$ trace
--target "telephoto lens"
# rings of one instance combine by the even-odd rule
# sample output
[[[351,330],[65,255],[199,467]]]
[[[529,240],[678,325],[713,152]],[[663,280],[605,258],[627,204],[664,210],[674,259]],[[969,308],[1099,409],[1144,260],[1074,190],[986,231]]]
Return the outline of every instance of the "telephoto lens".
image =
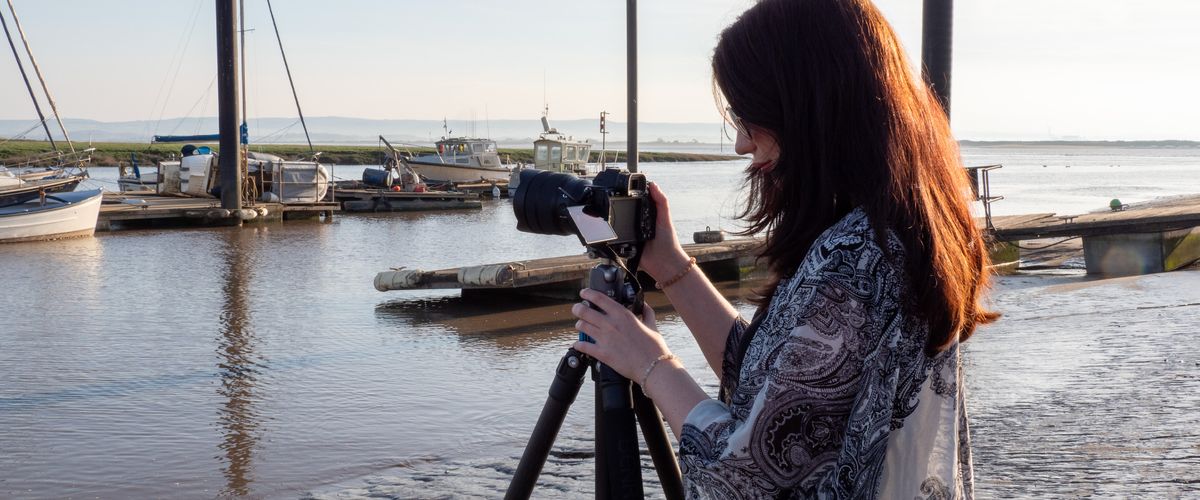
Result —
[[[552,235],[576,235],[574,226],[567,211],[567,207],[585,203],[591,191],[591,182],[570,174],[531,169],[520,172],[518,188],[513,198],[513,206],[517,221],[517,229],[524,232]]]

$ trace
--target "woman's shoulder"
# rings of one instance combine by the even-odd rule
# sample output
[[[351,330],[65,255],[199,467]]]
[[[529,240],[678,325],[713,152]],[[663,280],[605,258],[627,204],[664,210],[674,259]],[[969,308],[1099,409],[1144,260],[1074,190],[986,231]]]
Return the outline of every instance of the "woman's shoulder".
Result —
[[[874,274],[896,272],[903,264],[904,248],[892,229],[886,229],[881,236],[863,208],[859,207],[852,210],[836,223],[823,232],[813,243],[799,270],[798,275],[809,275],[832,272],[837,273],[848,273],[860,275],[866,273]]]

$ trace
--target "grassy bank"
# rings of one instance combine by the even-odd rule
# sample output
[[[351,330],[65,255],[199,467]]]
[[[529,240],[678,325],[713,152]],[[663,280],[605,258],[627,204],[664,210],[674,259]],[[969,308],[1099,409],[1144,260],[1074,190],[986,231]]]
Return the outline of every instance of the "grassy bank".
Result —
[[[76,149],[93,147],[97,150],[92,155],[92,166],[112,166],[129,163],[132,153],[140,164],[150,164],[179,155],[182,144],[114,143],[94,143],[89,146],[77,144]],[[341,164],[380,164],[383,152],[377,146],[315,145],[315,150],[321,153],[322,163]],[[41,141],[11,141],[0,145],[0,164],[15,163],[16,160],[52,150],[49,143]],[[730,155],[658,152],[639,152],[639,162],[679,162],[735,160],[742,157]],[[251,145],[251,151],[269,153],[289,159],[306,159],[310,157],[307,145]],[[498,151],[505,162],[532,163],[532,148],[502,149]],[[434,148],[405,148],[415,154],[432,153]],[[599,161],[599,152],[592,152],[591,161]],[[608,161],[614,161],[614,152],[609,151]],[[623,150],[616,161],[621,161],[625,157]],[[214,145],[209,145],[214,150],[219,149]]]

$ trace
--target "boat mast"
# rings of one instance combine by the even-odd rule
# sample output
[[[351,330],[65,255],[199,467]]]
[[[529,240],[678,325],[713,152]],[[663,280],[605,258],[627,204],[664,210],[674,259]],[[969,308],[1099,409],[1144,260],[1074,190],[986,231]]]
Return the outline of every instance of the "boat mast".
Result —
[[[0,10],[0,24],[2,24],[16,63],[19,69],[43,128],[47,134],[47,138],[53,149],[57,152],[58,148],[52,136],[45,117],[29,80],[10,33],[2,10]]]
[[[220,150],[219,162],[221,193],[221,205],[224,210],[242,210],[242,179],[240,168],[239,113],[239,60],[237,48],[237,22],[238,0],[216,0],[217,81],[218,85]]]
[[[13,17],[14,24],[23,43],[30,63],[34,70],[48,101],[48,102],[67,143],[71,153],[76,153],[65,127],[57,110],[56,105],[29,45],[18,17],[15,11],[12,0],[8,0],[9,9]]]

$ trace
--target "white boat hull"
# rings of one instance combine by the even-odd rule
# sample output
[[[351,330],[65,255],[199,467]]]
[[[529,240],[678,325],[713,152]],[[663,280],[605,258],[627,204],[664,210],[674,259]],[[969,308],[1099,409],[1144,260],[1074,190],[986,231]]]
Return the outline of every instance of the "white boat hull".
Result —
[[[47,209],[33,208],[37,202],[26,202],[32,208],[24,213],[9,213],[0,215],[0,243],[48,240],[75,237],[90,236],[94,234],[102,199],[101,191],[96,191],[95,195],[82,201]]]
[[[507,168],[494,168],[462,164],[458,165],[447,163],[433,163],[414,161],[410,160],[406,163],[428,183],[462,183],[481,182],[504,181],[508,180],[511,171]]]

